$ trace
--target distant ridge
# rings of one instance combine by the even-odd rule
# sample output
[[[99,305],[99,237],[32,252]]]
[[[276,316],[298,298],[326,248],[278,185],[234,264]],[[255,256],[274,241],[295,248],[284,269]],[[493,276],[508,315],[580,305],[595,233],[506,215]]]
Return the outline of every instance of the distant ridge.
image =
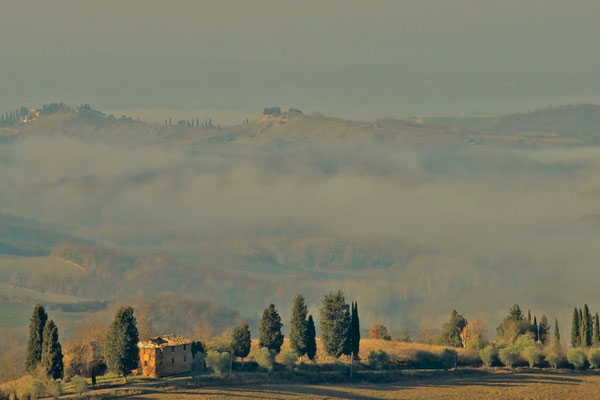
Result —
[[[600,106],[593,104],[578,104],[576,105],[565,105],[557,107],[551,107],[527,113],[517,113],[497,118],[490,124],[490,130],[501,133],[538,132],[554,133],[563,136],[575,137],[582,136],[594,136],[600,133]]]

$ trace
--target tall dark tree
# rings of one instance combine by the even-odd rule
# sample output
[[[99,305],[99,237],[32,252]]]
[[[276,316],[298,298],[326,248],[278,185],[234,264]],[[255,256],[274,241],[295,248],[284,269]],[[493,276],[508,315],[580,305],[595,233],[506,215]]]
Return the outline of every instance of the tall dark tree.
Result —
[[[272,350],[276,353],[279,353],[285,336],[281,332],[282,323],[281,322],[281,318],[273,304],[270,304],[264,311],[261,318],[259,328],[259,346],[269,348],[267,349]]]
[[[55,379],[62,379],[64,374],[64,369],[62,349],[58,337],[58,329],[54,321],[48,320],[45,325],[43,333],[43,340],[41,360],[40,364],[48,377]]]
[[[517,304],[515,304],[509,308],[509,315],[508,317],[513,320],[522,321],[524,317],[520,308]]]
[[[554,331],[553,338],[553,344],[556,346],[560,346],[560,339],[561,341],[559,327],[557,319],[555,319]]]
[[[301,357],[306,353],[306,341],[307,319],[308,309],[305,303],[305,299],[300,293],[294,299],[291,312],[290,329],[289,337],[291,346],[298,356]]]
[[[600,323],[598,313],[595,313],[593,320],[592,341],[592,346],[596,347],[600,347]]]
[[[353,301],[351,311],[351,327],[350,329],[352,349],[352,359],[353,361],[358,359],[359,352],[360,348],[360,324],[358,312],[358,307],[356,302]]]
[[[579,347],[581,342],[580,339],[580,328],[579,313],[577,309],[575,307],[572,318],[572,322],[570,336],[570,343],[572,348],[574,348]]]
[[[528,315],[527,319],[529,324],[531,324],[532,320],[531,313],[529,309],[528,311]]]
[[[130,374],[133,369],[137,368],[139,360],[139,350],[137,345],[139,340],[139,336],[136,319],[134,315],[134,311],[132,307],[124,306],[117,311],[115,318],[109,327],[106,342],[105,354],[108,368],[113,372],[123,376],[126,380],[126,376]]]
[[[26,368],[28,372],[33,372],[39,364],[41,360],[44,328],[48,318],[48,316],[42,304],[36,304],[33,311],[29,328],[29,338],[27,343],[26,358]]]
[[[317,349],[316,342],[316,331],[314,321],[312,315],[309,315],[307,322],[306,339],[306,355],[311,361],[315,359]]]
[[[534,315],[533,323],[531,327],[532,334],[533,334],[534,341],[536,341],[536,343],[539,339],[539,330],[537,322],[537,319]]]
[[[339,291],[336,293],[330,293],[324,297],[320,311],[321,318],[320,323],[321,341],[327,353],[331,356],[337,358],[343,355],[347,355],[351,354],[351,342],[349,339],[350,324],[351,322],[349,306],[345,301],[343,293]]]
[[[582,309],[580,307],[578,310],[579,330],[579,337],[580,341],[579,346],[584,346],[583,337],[584,335],[583,330],[583,326],[584,322]]]
[[[235,327],[232,333],[232,338],[231,347],[233,351],[233,356],[242,358],[242,364],[245,358],[249,354],[251,347],[251,335],[248,323],[245,321],[239,326]]]
[[[550,326],[546,314],[545,316],[544,314],[540,320],[538,327],[538,339],[542,344],[546,345],[548,342],[549,337],[550,333]]]
[[[581,334],[581,343],[583,347],[590,347],[592,343],[593,328],[592,317],[587,304],[585,304],[583,310],[582,315],[583,319],[581,325],[582,325]]]

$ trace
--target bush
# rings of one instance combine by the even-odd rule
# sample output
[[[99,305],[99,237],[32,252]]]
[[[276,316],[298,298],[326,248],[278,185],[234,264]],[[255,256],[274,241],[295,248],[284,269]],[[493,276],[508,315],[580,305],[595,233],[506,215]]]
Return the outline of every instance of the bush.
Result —
[[[291,349],[289,349],[282,353],[282,361],[288,370],[292,370],[298,359],[296,352]]]
[[[64,392],[64,386],[62,380],[58,379],[55,380],[53,379],[48,378],[44,383],[45,388],[48,395],[54,399],[58,399]]]
[[[510,368],[519,361],[520,357],[519,351],[516,347],[512,346],[508,346],[508,347],[501,349],[498,354],[501,362],[506,366]]]
[[[73,386],[75,392],[80,396],[84,393],[88,391],[88,385],[87,381],[84,377],[77,375],[76,375],[71,378],[71,382]]]
[[[535,345],[530,345],[525,348],[522,352],[522,357],[528,362],[530,367],[533,367],[541,362],[543,358],[543,355],[540,349]]]
[[[273,370],[274,366],[274,354],[268,348],[260,347],[254,350],[253,356],[254,360],[258,363],[259,366],[269,372]]]
[[[492,367],[493,365],[494,364],[498,362],[498,350],[496,346],[494,345],[488,345],[479,352],[480,357],[483,363],[486,367]]]
[[[588,354],[588,361],[591,367],[598,369],[600,368],[600,349],[596,348],[591,348]]]
[[[369,366],[374,369],[380,370],[385,370],[390,368],[391,362],[390,356],[384,351],[380,350],[376,352],[371,350],[367,358],[367,362]]]
[[[214,374],[220,374],[226,370],[230,362],[230,357],[229,353],[221,353],[217,351],[208,351],[205,362],[207,367],[213,370]]]
[[[563,357],[561,353],[560,348],[554,347],[553,347],[548,350],[547,356],[546,354],[546,359],[552,368],[556,369],[563,361]]]
[[[444,349],[440,355],[440,359],[443,367],[446,370],[451,369],[456,367],[458,360],[458,354],[456,350],[452,349]]]
[[[485,347],[486,343],[486,341],[480,337],[475,337],[468,342],[465,348],[468,350],[474,350],[479,351]]]
[[[438,355],[434,353],[425,350],[421,350],[416,352],[414,357],[416,363],[419,368],[428,369],[439,368],[441,367],[441,363]]]
[[[567,354],[567,358],[568,362],[574,366],[575,368],[579,370],[584,368],[586,360],[586,357],[584,351],[580,348],[570,348]]]

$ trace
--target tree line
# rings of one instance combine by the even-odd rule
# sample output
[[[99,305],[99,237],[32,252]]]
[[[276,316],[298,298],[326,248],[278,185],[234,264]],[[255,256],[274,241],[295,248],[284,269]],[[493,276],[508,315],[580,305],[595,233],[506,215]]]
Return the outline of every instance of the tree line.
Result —
[[[336,358],[345,355],[357,361],[360,343],[360,330],[357,303],[347,304],[342,291],[324,296],[320,317],[321,340],[327,354]],[[126,306],[119,309],[109,327],[102,344],[99,357],[109,370],[125,378],[139,365],[139,332],[133,307]],[[63,379],[65,375],[65,367],[56,324],[50,320],[43,305],[37,304],[34,308],[29,327],[29,336],[26,352],[26,370],[33,374],[41,366],[43,374],[52,379]],[[312,315],[308,315],[308,308],[302,295],[298,293],[293,302],[290,321],[290,347],[297,358],[305,356],[310,360],[314,360],[317,351],[315,322]],[[263,312],[260,320],[258,332],[258,348],[265,351],[264,356],[273,362],[275,356],[280,353],[284,339],[281,318],[274,304],[270,304]],[[247,320],[234,328],[228,341],[220,349],[228,353],[230,358],[237,357],[243,360],[251,351],[251,333]],[[83,366],[80,359],[74,359],[75,366],[70,366],[70,376],[78,373],[89,372],[95,384],[96,372],[104,370],[98,367],[98,359],[90,361],[95,366]],[[207,361],[210,354],[206,354],[206,346],[200,342],[194,342],[191,351],[203,353]]]
[[[519,306],[515,304],[509,308],[508,313],[496,329],[496,341],[485,340],[485,327],[480,320],[469,321],[455,310],[431,342],[448,347],[463,347],[486,366],[503,365],[510,367],[526,362],[532,367],[548,364],[554,367],[568,363],[579,369],[588,365],[600,369],[600,338],[598,314],[592,316],[587,305],[574,309],[569,352],[563,353],[559,328],[556,318],[552,329],[545,314],[539,319],[528,310],[526,317]],[[69,365],[67,375],[56,324],[51,320],[42,305],[36,304],[30,322],[26,356],[26,369],[32,374],[41,372],[47,377],[54,380],[81,374],[86,369],[95,384],[95,375],[103,369],[98,367],[98,357],[106,368],[125,379],[139,364],[139,345],[140,335],[133,307],[120,307],[104,335],[100,349],[94,360],[97,366],[91,367]],[[345,356],[351,367],[359,358],[361,334],[357,302],[347,303],[342,290],[324,295],[319,312],[320,342],[325,353],[334,358]],[[230,335],[207,346],[201,342],[193,342],[192,349],[194,359],[218,373],[229,365],[231,371],[233,358],[241,358],[242,366],[252,349],[252,335],[248,322],[244,321],[232,330]],[[316,328],[303,295],[299,294],[293,300],[289,325],[289,349],[280,356],[284,364],[291,368],[304,356],[313,361],[317,355]],[[269,371],[273,368],[275,356],[280,354],[284,340],[281,317],[275,305],[270,303],[263,311],[258,328],[258,345],[254,350],[253,357],[257,364]],[[381,369],[389,368],[392,359],[384,350],[370,353],[367,361],[369,366]],[[458,356],[456,350],[445,349],[440,356],[443,366],[457,366]],[[391,340],[386,328],[375,324],[368,337]],[[417,361],[425,366],[429,361],[423,359]],[[76,365],[78,360],[71,359],[70,363]]]

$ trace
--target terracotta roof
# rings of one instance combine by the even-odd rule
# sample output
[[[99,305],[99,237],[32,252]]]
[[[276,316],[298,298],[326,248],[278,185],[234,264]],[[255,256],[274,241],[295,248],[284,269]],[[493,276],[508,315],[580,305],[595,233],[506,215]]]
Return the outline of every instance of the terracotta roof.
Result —
[[[171,346],[177,346],[186,344],[190,344],[193,342],[181,336],[171,334],[158,336],[148,340],[139,342],[137,347],[144,348],[159,348]]]

